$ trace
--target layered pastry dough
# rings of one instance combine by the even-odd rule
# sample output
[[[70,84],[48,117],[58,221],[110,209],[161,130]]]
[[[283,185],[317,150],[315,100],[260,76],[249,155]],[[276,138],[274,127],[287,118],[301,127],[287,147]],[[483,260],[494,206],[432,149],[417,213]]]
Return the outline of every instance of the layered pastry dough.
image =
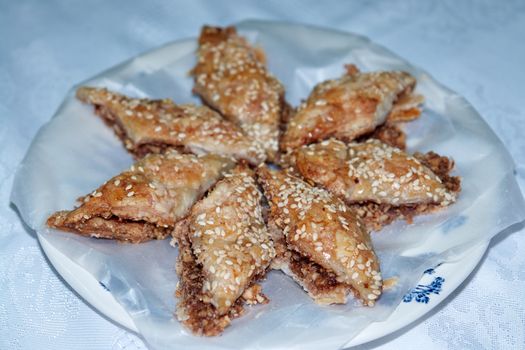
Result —
[[[230,320],[241,313],[243,303],[251,298],[251,302],[262,302],[266,300],[253,286],[254,282],[263,276],[275,254],[275,250],[262,216],[261,202],[262,196],[255,181],[253,171],[244,166],[238,166],[212,189],[208,195],[193,207],[188,218],[178,223],[174,232],[175,240],[178,244],[180,253],[177,268],[180,279],[177,294],[180,299],[177,306],[177,316],[193,333],[207,336],[219,334],[229,324]]]
[[[244,159],[255,165],[265,160],[265,153],[258,143],[249,138],[238,126],[224,119],[216,112],[206,107],[188,104],[184,105],[177,105],[168,99],[160,100],[154,100],[130,98],[104,89],[82,87],[77,90],[77,98],[86,103],[94,105],[96,113],[102,117],[107,124],[111,126],[129,151],[139,157],[149,153],[158,153],[169,147],[176,147],[196,153],[214,153],[239,159]]]
[[[404,207],[403,216],[439,206],[446,206],[456,201],[456,194],[459,190],[459,179],[447,176],[454,164],[450,160],[437,156],[433,156],[435,165],[426,166],[422,161],[408,154],[397,148],[389,146],[374,138],[362,143],[354,143],[346,144],[333,138],[320,143],[304,146],[295,152],[295,166],[299,173],[307,179],[325,188],[344,199],[348,204],[362,204],[373,203],[377,205],[384,205],[384,208]],[[438,175],[432,171],[432,167],[437,168]],[[419,158],[425,157],[419,154]]]
[[[231,159],[215,155],[196,156],[188,154],[179,154],[175,151],[167,151],[166,154],[152,154],[135,163],[131,168],[112,178],[90,194],[80,199],[82,203],[78,208],[70,211],[60,211],[52,215],[47,221],[48,226],[59,229],[93,237],[113,239],[135,243],[143,242],[152,239],[163,239],[170,233],[176,221],[185,216],[191,207],[223,174],[235,165]]]
[[[199,39],[198,62],[192,72],[195,79],[194,91],[201,96],[204,102],[218,111],[228,119],[237,123],[246,131],[247,135],[258,142],[266,151],[270,160],[274,160],[278,149],[279,128],[281,119],[288,108],[284,101],[284,89],[281,83],[272,75],[268,71],[265,65],[265,57],[262,50],[253,48],[243,37],[238,35],[234,27],[219,28],[204,26]]]
[[[351,210],[342,201],[323,189],[314,187],[300,179],[284,171],[272,170],[262,165],[258,170],[259,179],[270,206],[268,221],[275,238],[281,245],[276,263],[301,284],[314,300],[321,304],[342,303],[346,302],[346,293],[351,290],[366,305],[373,306],[382,291],[382,280],[378,260],[373,250],[369,235],[364,226]]]
[[[369,139],[376,139],[390,146],[398,148],[402,150],[406,150],[406,135],[404,131],[396,124],[387,123],[382,125],[377,128],[371,133],[363,136],[358,139],[357,142],[361,142],[366,141]]]
[[[281,150],[287,152],[298,147],[333,137],[345,141],[351,141],[360,136],[372,132],[378,126],[386,122],[387,118],[393,122],[410,120],[416,118],[420,113],[419,104],[423,101],[422,97],[412,93],[416,83],[416,79],[406,72],[394,71],[360,73],[355,66],[348,66],[348,73],[341,78],[322,82],[315,87],[306,101],[300,105],[297,111],[290,121],[281,141]]]

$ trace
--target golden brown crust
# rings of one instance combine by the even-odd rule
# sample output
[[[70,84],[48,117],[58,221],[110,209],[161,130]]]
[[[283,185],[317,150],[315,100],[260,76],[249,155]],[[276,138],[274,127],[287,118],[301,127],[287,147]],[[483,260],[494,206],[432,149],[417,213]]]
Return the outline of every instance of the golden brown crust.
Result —
[[[396,101],[392,109],[387,117],[387,123],[389,124],[402,122],[406,122],[414,120],[420,117],[421,113],[420,105],[425,101],[422,95],[413,94],[407,90],[400,95]]]
[[[228,119],[239,124],[252,139],[257,140],[267,154],[269,159],[273,161],[278,150],[279,127],[285,107],[283,86],[275,77],[268,72],[265,63],[264,53],[260,50],[254,48],[242,37],[238,35],[234,27],[219,28],[204,26],[199,39],[198,62],[192,71],[195,79],[194,92],[201,96],[205,103],[218,111]]]
[[[240,297],[227,313],[221,314],[216,309],[211,303],[202,301],[210,298],[203,290],[205,279],[202,269],[192,251],[191,247],[191,243],[186,232],[181,232],[184,226],[178,226],[179,232],[176,237],[179,251],[176,268],[179,276],[179,281],[176,292],[176,297],[179,299],[177,305],[177,317],[194,335],[215,336],[221,334],[226,327],[230,324],[231,320],[241,315],[243,311],[243,302]]]
[[[276,255],[270,266],[274,269],[280,270],[295,280],[317,304],[321,305],[338,304],[342,304],[346,303],[348,294],[351,289],[349,285],[337,281],[337,278],[333,272],[330,272],[318,264],[300,254],[296,251],[289,248],[281,229],[277,227],[274,220],[268,220],[268,215],[266,215],[268,229],[273,238]]]
[[[198,269],[194,266],[182,265],[178,272],[181,277],[180,292],[181,298],[177,312],[178,316],[184,315],[183,320],[194,333],[209,335],[215,332],[208,330],[208,326],[202,323],[203,318],[220,331],[230,322],[223,316],[230,317],[233,306],[236,316],[242,309],[242,303],[237,304],[242,295],[251,303],[267,301],[256,288],[248,290],[257,279],[261,278],[275,255],[275,250],[262,216],[261,202],[262,196],[255,182],[253,171],[244,166],[238,166],[214,187],[207,197],[195,204],[189,216],[183,221],[177,224],[174,235],[180,246],[188,243],[193,257],[193,264],[198,266],[199,286],[183,277],[188,273],[184,269]]]
[[[414,216],[432,212],[454,202],[460,190],[460,178],[448,175],[454,166],[454,161],[431,152],[424,154],[417,153],[412,157],[399,150],[373,140],[358,144],[345,144],[336,140],[328,140],[321,143],[303,147],[296,151],[293,157],[297,171],[308,180],[322,186],[346,201],[363,221],[369,230],[378,230],[398,219],[405,219],[410,223]]]
[[[174,147],[197,153],[213,153],[246,160],[255,165],[264,161],[266,157],[262,148],[255,142],[250,140],[238,126],[222,118],[219,114],[208,108],[191,105],[176,105],[170,100],[154,100],[130,98],[104,89],[82,87],[77,90],[77,99],[95,106],[95,111],[115,132],[121,139],[127,149],[137,157],[143,156],[149,152],[161,152],[167,148]]]
[[[361,73],[356,69],[349,69],[347,74],[338,79],[325,81],[315,86],[309,97],[298,109],[296,113],[290,121],[288,127],[281,140],[280,149],[285,152],[289,152],[295,148],[332,137],[349,142],[362,135],[372,132],[378,126],[385,122],[389,114],[395,112],[391,118],[393,121],[408,120],[406,109],[408,106],[419,115],[420,111],[417,107],[421,101],[420,97],[415,98],[412,94],[416,81],[410,74],[398,71]],[[404,104],[399,107],[395,108],[398,101]],[[414,101],[419,101],[413,108]]]
[[[271,170],[265,166],[260,166],[258,170],[259,181],[270,204],[269,223],[280,230],[286,241],[287,248],[296,252],[337,276],[337,281],[346,284],[354,290],[358,298],[366,305],[372,306],[381,293],[382,281],[377,258],[372,248],[370,238],[359,219],[355,215],[343,202],[323,189],[314,187],[294,176],[283,171]]]
[[[161,239],[167,236],[169,227],[173,227],[176,221],[185,216],[193,203],[201,197],[208,188],[220,178],[222,174],[233,166],[234,162],[230,159],[215,155],[194,156],[189,154],[181,155],[174,151],[169,151],[165,154],[151,154],[136,163],[128,170],[114,177],[90,194],[81,198],[82,205],[74,210],[57,212],[48,219],[47,224],[51,227],[93,237],[107,238],[136,243],[156,238]]]
[[[382,125],[377,128],[371,133],[363,136],[358,139],[357,142],[363,142],[369,139],[376,139],[390,146],[398,148],[402,150],[406,150],[406,134],[398,125],[394,124],[387,123]]]
[[[366,225],[368,229],[377,231],[396,220],[403,219],[411,223],[414,217],[421,214],[429,214],[443,207],[438,204],[421,204],[394,206],[387,204],[380,204],[370,202],[350,205]],[[424,165],[434,172],[439,178],[448,191],[457,194],[461,191],[461,184],[460,177],[450,175],[455,163],[449,158],[441,156],[433,152],[429,152],[425,154],[415,153],[414,157],[418,159]]]
[[[346,303],[348,294],[351,289],[349,285],[337,281],[337,277],[334,273],[327,270],[318,264],[300,254],[292,249],[288,249],[285,239],[281,238],[275,242],[275,246],[278,253],[276,257],[272,262],[272,268],[280,270],[294,279],[308,294],[318,305],[342,304]]]
[[[145,221],[136,221],[124,219],[112,216],[107,218],[99,217],[93,217],[76,222],[71,219],[68,211],[59,211],[48,218],[47,225],[50,227],[57,228],[61,230],[76,233],[85,236],[90,237],[110,239],[114,239],[131,243],[139,243],[154,239],[164,239],[169,235],[170,230]]]
[[[450,158],[439,155],[431,151],[424,154],[417,152],[413,156],[420,161],[424,165],[430,169],[440,178],[442,183],[447,189],[449,191],[453,193],[459,193],[461,190],[461,184],[460,177],[456,176],[450,176],[450,172],[454,169],[454,161]]]
[[[449,190],[439,177],[417,159],[398,149],[387,145],[375,139],[371,139],[365,142],[346,144],[338,140],[330,139],[317,144],[303,147],[297,150],[295,159],[297,170],[307,179],[326,188],[335,194],[345,199],[346,203],[354,203],[371,202],[379,204],[388,204],[394,206],[428,204],[436,204],[447,206],[455,201],[456,193]]]

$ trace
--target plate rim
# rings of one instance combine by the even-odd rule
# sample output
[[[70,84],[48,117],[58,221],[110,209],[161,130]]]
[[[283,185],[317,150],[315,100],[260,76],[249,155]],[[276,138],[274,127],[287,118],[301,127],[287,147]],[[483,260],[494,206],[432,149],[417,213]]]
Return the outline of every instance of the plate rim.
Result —
[[[415,308],[410,317],[401,315],[404,308],[415,305],[401,302],[387,319],[379,322],[374,322],[369,325],[342,347],[346,348],[361,345],[369,342],[378,340],[408,326],[415,324],[424,316],[439,305],[453,293],[468,277],[480,263],[491,241],[482,241],[470,248],[462,258],[452,262],[444,260],[442,265],[436,269],[448,265],[448,270],[455,269],[456,273],[451,275],[440,273],[447,280],[447,287],[439,295],[433,295],[431,303]],[[104,316],[118,325],[138,334],[139,332],[130,316],[120,304],[95,277],[82,267],[70,259],[45,239],[43,235],[37,232],[37,237],[44,252],[57,272],[68,284],[74,290],[89,304]],[[402,321],[393,321],[395,318]]]
[[[445,279],[446,287],[438,294],[433,294],[429,303],[418,304],[401,302],[386,320],[372,323],[359,333],[350,341],[344,345],[344,348],[355,346],[378,340],[404,328],[416,325],[422,318],[433,310],[445,300],[467,280],[481,262],[490,245],[490,240],[480,242],[469,248],[459,260],[451,261],[444,260],[436,267],[429,266],[428,268],[435,268],[439,275]],[[403,317],[402,314],[409,306],[414,310],[421,310],[412,313],[417,315],[411,321],[407,319],[392,326],[393,320],[399,317]],[[374,331],[378,333],[383,332],[383,334],[378,336],[373,335]],[[448,275],[450,270],[455,270],[454,274]],[[426,277],[423,274],[418,284]]]
[[[68,285],[96,310],[112,322],[133,332],[139,333],[131,317],[105,287],[105,286],[86,270],[69,258],[46,240],[44,236],[37,232],[37,237],[42,248],[51,264]],[[489,246],[490,240],[477,242],[468,249],[462,258],[451,262],[443,261],[450,265],[463,267],[460,274],[452,274],[456,278],[448,277],[447,286],[440,295],[433,295],[432,304],[425,304],[426,307],[416,309],[425,310],[416,312],[417,316],[407,321],[395,323],[395,326],[387,327],[397,312],[405,303],[401,302],[387,319],[379,322],[374,322],[359,333],[350,341],[343,346],[344,348],[363,344],[372,341],[378,340],[403,328],[413,325],[437,306],[458,288],[478,266]],[[182,38],[152,49],[125,60],[97,74],[85,81],[90,81],[101,77],[108,72],[119,67],[127,64],[137,57],[140,57],[178,42],[184,42],[195,38]],[[243,24],[248,22],[271,23],[280,23],[295,26],[311,27],[346,34],[354,35],[373,43],[370,39],[359,34],[342,31],[333,28],[282,21],[246,20],[236,24]],[[455,93],[438,81],[434,80],[436,84],[450,92]],[[376,327],[381,331],[374,335],[367,334]],[[383,46],[379,46],[399,58],[399,56]],[[89,288],[85,284],[82,278],[87,278]],[[409,63],[417,69],[421,69],[416,65]],[[60,108],[55,112],[55,116],[59,112]],[[468,263],[464,261],[469,258]]]

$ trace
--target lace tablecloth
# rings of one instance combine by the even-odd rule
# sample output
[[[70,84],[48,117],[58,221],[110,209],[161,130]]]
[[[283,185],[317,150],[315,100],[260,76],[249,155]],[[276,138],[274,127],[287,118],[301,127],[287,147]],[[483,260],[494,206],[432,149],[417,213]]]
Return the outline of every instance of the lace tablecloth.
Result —
[[[2,201],[0,208],[0,349],[146,349],[144,343],[136,336],[120,328],[95,311],[64,283],[45,258],[33,233],[24,226],[8,201],[14,172],[39,127],[50,118],[71,86],[134,55],[179,38],[195,36],[203,23],[224,25],[248,18],[275,19],[327,26],[365,35],[432,73],[436,79],[466,97],[479,111],[507,146],[516,161],[518,181],[523,191],[525,184],[525,111],[521,105],[525,99],[525,46],[523,42],[525,31],[525,1],[454,1],[426,2],[414,0],[373,2],[357,1],[270,1],[260,2],[150,1],[146,2],[114,1],[48,1],[0,2],[0,194]],[[516,349],[525,347],[525,308],[523,294],[525,287],[525,230],[519,226],[495,238],[481,264],[457,291],[427,317],[406,329],[362,347],[368,349],[424,348],[429,349]]]

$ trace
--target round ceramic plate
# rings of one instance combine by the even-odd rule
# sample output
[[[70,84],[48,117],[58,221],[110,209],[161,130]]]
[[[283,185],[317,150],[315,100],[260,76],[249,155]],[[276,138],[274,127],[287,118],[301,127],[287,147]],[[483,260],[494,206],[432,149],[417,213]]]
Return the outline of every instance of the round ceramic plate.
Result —
[[[381,338],[413,323],[429,312],[450,295],[470,274],[475,268],[483,256],[490,242],[485,242],[471,248],[465,252],[463,258],[450,263],[444,262],[434,267],[429,267],[424,273],[418,285],[405,295],[403,300],[387,320],[370,324],[345,346],[349,347],[358,345]],[[137,330],[130,316],[108,291],[105,286],[98,281],[88,272],[72,261],[52,245],[48,243],[42,235],[38,235],[42,248],[57,271],[85,300],[110,319],[132,331]]]
[[[344,63],[354,63],[364,70],[407,70],[417,77],[419,91],[428,99],[422,118],[406,125],[409,152],[432,150],[453,157],[457,163],[458,172],[463,178],[463,190],[457,203],[435,214],[418,217],[411,226],[398,222],[373,235],[375,248],[383,262],[382,270],[387,277],[398,277],[398,285],[385,292],[376,308],[353,310],[353,304],[328,309],[315,306],[300,287],[278,272],[271,273],[262,285],[273,303],[253,309],[226,330],[223,336],[209,341],[240,345],[246,334],[261,334],[261,346],[279,347],[286,341],[297,348],[317,345],[312,340],[326,343],[326,347],[339,348],[341,344],[356,345],[380,338],[413,323],[434,308],[457,288],[470,274],[482,257],[492,236],[516,221],[518,203],[513,196],[515,184],[512,159],[476,111],[462,98],[433,80],[428,74],[365,38],[352,34],[291,24],[254,21],[241,23],[238,27],[250,41],[261,44],[267,52],[269,68],[284,82],[287,100],[297,106],[317,82],[342,75]],[[92,239],[59,232],[50,232],[43,223],[52,212],[73,206],[75,199],[129,166],[132,161],[110,129],[94,116],[92,109],[76,100],[71,91],[51,122],[40,131],[28,153],[15,180],[13,200],[27,223],[36,230],[43,249],[56,269],[77,292],[104,315],[132,331],[139,329],[146,340],[161,340],[184,347],[197,348],[208,341],[188,334],[172,316],[176,301],[173,295],[177,278],[173,268],[176,252],[165,241],[154,241],[136,246],[118,244],[112,241]],[[193,81],[187,74],[195,62],[196,39],[187,39],[172,43],[136,57],[91,79],[83,84],[104,87],[134,96],[168,97],[179,103],[198,102],[191,92]],[[156,331],[159,325],[163,327],[161,338]],[[360,311],[367,314],[364,324]]]

